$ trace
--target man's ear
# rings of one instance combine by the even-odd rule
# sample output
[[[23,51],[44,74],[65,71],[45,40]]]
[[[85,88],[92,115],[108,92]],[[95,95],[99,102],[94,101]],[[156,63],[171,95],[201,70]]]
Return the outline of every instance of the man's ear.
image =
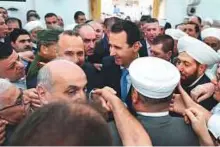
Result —
[[[46,89],[40,84],[38,84],[36,88],[38,95],[40,99],[45,99],[46,95]]]
[[[136,52],[137,53],[140,49],[141,45],[142,44],[138,41],[134,43],[133,46],[134,52]]]
[[[11,43],[11,45],[15,50],[16,46],[15,48],[15,44],[12,40]]]
[[[133,88],[132,89],[131,99],[133,104],[137,104],[137,103],[139,100],[139,95],[137,91]]]
[[[172,51],[168,51],[170,52],[167,52],[167,60],[170,59],[171,59],[172,55]]]
[[[40,52],[44,55],[48,53],[48,48],[44,45],[43,44],[40,48]]]
[[[207,65],[201,64],[200,64],[198,68],[198,73],[200,76],[205,73],[206,69],[207,69]]]

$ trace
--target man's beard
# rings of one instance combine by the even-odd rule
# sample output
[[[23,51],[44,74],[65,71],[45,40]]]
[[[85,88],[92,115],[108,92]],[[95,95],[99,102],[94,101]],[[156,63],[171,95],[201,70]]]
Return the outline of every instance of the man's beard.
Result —
[[[191,85],[192,83],[198,79],[198,70],[196,70],[193,74],[188,77],[186,77],[188,78],[183,80],[182,78],[181,80],[181,84],[182,86],[187,87]]]

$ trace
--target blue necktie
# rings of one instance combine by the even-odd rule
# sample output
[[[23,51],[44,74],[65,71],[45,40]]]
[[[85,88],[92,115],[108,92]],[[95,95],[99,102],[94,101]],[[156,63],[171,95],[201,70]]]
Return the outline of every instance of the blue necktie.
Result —
[[[127,78],[126,78],[129,73],[127,69],[125,68],[123,69],[122,70],[122,75],[120,80],[121,92],[121,98],[123,102],[125,102],[127,95],[127,85],[128,83]]]

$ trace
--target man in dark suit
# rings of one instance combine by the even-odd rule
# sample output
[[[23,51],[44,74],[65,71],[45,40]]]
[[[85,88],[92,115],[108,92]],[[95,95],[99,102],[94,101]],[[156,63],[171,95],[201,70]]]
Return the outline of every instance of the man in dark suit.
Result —
[[[121,98],[123,102],[124,102],[131,108],[130,94],[131,92],[131,85],[130,78],[128,70],[130,63],[136,59],[140,55],[138,54],[140,47],[140,32],[137,26],[133,23],[129,21],[120,21],[113,25],[111,30],[109,39],[110,49],[110,55],[113,57],[107,57],[103,59],[103,65],[101,73],[103,81],[103,85],[101,86],[107,86],[112,87],[116,92],[117,90],[117,96]]]
[[[84,71],[87,77],[87,82],[88,80],[87,87],[88,91],[90,91],[94,88],[96,88],[100,86],[99,73],[93,65],[85,60],[86,57],[85,56],[84,44],[82,38],[76,33],[71,32],[73,31],[64,31],[60,36],[58,43],[59,47],[58,56],[61,57],[62,57],[75,63],[81,67]]]

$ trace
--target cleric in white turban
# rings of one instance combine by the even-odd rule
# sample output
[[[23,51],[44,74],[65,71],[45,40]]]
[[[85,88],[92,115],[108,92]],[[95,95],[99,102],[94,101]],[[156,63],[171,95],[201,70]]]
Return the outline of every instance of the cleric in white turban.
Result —
[[[204,29],[201,33],[201,37],[203,41],[204,42],[211,47],[216,51],[218,52],[219,56],[220,56],[220,29],[216,28],[206,28],[208,29]],[[215,75],[217,68],[217,64],[216,64],[212,66],[209,66],[206,72],[207,75],[212,79],[216,78],[215,77]]]
[[[177,61],[176,66],[179,70],[181,75],[181,84],[185,91],[189,94],[190,94],[193,89],[199,85],[200,85],[211,82],[211,79],[207,76],[205,72],[206,72],[208,66],[212,66],[217,63],[220,62],[220,58],[217,52],[215,51],[209,46],[203,42],[197,39],[193,38],[189,36],[185,36],[181,38],[180,37],[178,44],[179,55]],[[210,98],[199,103],[200,104],[207,109],[210,110],[218,103],[213,97],[210,97]]]
[[[149,98],[156,99],[162,99],[167,97],[171,95],[176,87],[180,79],[180,74],[177,68],[172,64],[162,59],[154,57],[142,57],[144,58],[139,58],[132,62],[129,68],[129,72],[131,79],[132,86],[141,94]]]
[[[31,21],[27,23],[24,27],[24,29],[25,29],[30,33],[33,44],[34,42],[34,46],[36,49],[37,34],[37,33],[45,28],[45,26],[38,20],[34,21]]]
[[[220,29],[216,28],[206,28],[208,29],[204,29],[201,33],[201,37],[203,41],[204,42],[211,47],[216,51],[218,51],[220,48]]]

